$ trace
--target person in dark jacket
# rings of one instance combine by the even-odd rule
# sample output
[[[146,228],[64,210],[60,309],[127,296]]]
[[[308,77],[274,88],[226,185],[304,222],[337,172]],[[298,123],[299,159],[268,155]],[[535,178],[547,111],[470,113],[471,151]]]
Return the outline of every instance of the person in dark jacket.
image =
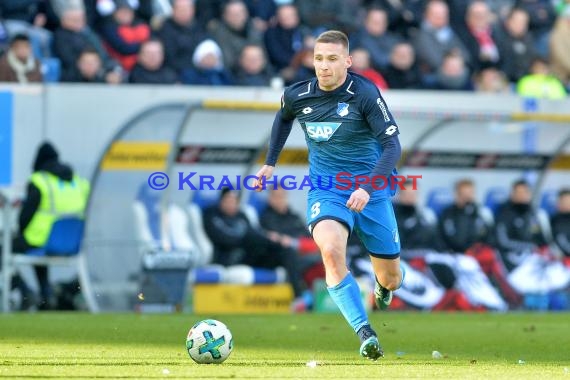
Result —
[[[145,84],[175,84],[178,80],[178,75],[173,69],[163,64],[164,60],[164,51],[162,42],[157,39],[151,39],[143,43],[139,52],[137,62],[130,73],[129,80],[130,83]]]
[[[284,4],[277,7],[276,24],[268,28],[264,35],[264,41],[270,62],[277,71],[284,69],[290,65],[296,53],[303,48],[304,38],[309,32],[307,29],[301,26],[297,8],[294,4]]]
[[[513,184],[509,200],[499,208],[495,225],[495,233],[497,246],[503,256],[503,260],[509,271],[516,267],[528,252],[535,252],[547,245],[547,242],[536,212],[531,205],[531,193],[530,188],[527,182],[523,180],[519,180]]]
[[[265,56],[264,49],[258,45],[246,45],[242,51],[236,68],[235,68],[233,77],[236,85],[245,86],[269,86],[273,75],[273,71],[271,67],[268,63]]]
[[[476,243],[490,244],[491,228],[481,216],[479,211],[479,207],[475,202],[475,188],[473,182],[469,179],[462,179],[455,184],[455,202],[443,210],[439,220],[439,229],[441,237],[448,251],[456,253],[464,253]]]
[[[55,56],[61,61],[62,78],[70,78],[76,70],[77,63],[82,52],[89,48],[95,50],[100,57],[105,73],[119,68],[118,63],[110,58],[106,51],[100,38],[87,26],[86,21],[85,11],[81,9],[70,8],[63,11],[61,18],[61,23],[59,28],[55,31],[53,41],[53,47]]]
[[[174,0],[172,3],[172,15],[164,21],[156,33],[157,37],[163,42],[165,55],[165,64],[173,69],[180,75],[186,69],[192,68],[192,58],[195,50],[198,45],[207,38],[207,34],[203,28],[194,17],[195,13],[195,6],[193,0]]]
[[[272,235],[257,229],[253,228],[245,214],[239,208],[239,200],[237,192],[228,188],[223,188],[219,203],[209,208],[204,211],[204,224],[205,230],[214,247],[214,263],[226,266],[242,264],[254,267],[274,269],[280,266],[284,267],[287,272],[288,279],[297,298],[301,295],[300,273],[298,267],[298,260],[296,251],[282,245],[279,239],[271,239]]]

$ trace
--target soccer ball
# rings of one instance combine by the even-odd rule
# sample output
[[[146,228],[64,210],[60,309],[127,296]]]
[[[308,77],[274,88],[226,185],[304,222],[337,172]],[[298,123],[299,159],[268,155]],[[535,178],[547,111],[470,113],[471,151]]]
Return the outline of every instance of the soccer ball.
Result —
[[[197,323],[189,330],[186,341],[186,347],[189,355],[196,363],[203,364],[215,363],[218,364],[224,362],[229,356],[233,349],[233,339],[230,331],[225,324],[219,321],[211,319],[206,319]]]

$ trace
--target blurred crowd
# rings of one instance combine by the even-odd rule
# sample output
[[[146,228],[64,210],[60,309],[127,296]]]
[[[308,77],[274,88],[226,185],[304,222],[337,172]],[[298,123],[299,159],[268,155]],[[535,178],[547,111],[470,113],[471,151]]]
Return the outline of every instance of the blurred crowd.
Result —
[[[570,87],[570,2],[565,0],[238,0],[0,0],[0,82],[74,82],[119,84],[123,83],[264,86],[280,87],[313,76],[312,47],[317,34],[327,29],[338,29],[348,33],[353,59],[352,70],[371,79],[380,89],[416,89],[457,90],[499,93],[516,92],[523,96],[556,99],[565,98]]]

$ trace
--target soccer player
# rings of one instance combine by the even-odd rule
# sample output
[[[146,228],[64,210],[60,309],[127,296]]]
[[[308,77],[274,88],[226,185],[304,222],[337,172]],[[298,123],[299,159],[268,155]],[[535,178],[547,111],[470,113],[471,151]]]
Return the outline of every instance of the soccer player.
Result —
[[[265,164],[257,173],[256,190],[261,191],[272,174],[280,153],[290,133],[294,119],[297,118],[304,132],[309,151],[309,176],[313,185],[308,195],[307,224],[320,250],[325,268],[328,291],[347,321],[361,339],[360,353],[363,357],[375,360],[384,355],[376,333],[369,324],[357,283],[346,266],[346,248],[349,235],[355,231],[369,252],[376,279],[375,296],[377,305],[382,309],[387,308],[392,301],[392,292],[401,286],[403,275],[400,268],[400,245],[397,226],[390,198],[394,194],[393,181],[369,181],[375,177],[391,179],[396,174],[395,166],[401,154],[398,127],[376,86],[362,76],[347,71],[351,64],[347,35],[338,31],[326,31],[317,38],[314,49],[314,62],[316,78],[294,84],[286,89],[272,128],[270,145]]]

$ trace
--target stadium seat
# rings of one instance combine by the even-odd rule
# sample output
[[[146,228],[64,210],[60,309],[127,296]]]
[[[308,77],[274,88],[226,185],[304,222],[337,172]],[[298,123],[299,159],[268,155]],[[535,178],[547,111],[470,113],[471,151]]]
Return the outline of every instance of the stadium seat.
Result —
[[[490,210],[493,215],[495,215],[500,205],[507,201],[509,197],[509,193],[508,189],[501,187],[492,187],[487,190],[485,197],[484,204],[483,206]]]
[[[189,233],[189,220],[184,210],[179,206],[173,203],[167,205],[166,213],[163,215],[160,208],[160,191],[152,190],[145,181],[141,186],[133,205],[133,209],[135,216],[135,229],[139,240],[143,245],[142,249],[144,252],[161,251],[166,251],[175,252],[188,256],[188,260],[194,263],[200,260],[197,246],[193,241]]]
[[[542,192],[540,202],[540,208],[544,210],[549,216],[553,216],[556,212],[557,204],[557,196],[558,192],[554,189],[550,189]]]
[[[454,200],[454,196],[450,189],[442,187],[437,187],[430,190],[427,196],[426,202],[426,206],[434,212],[436,216],[439,216],[443,210],[443,209],[452,204]]]
[[[77,268],[79,281],[82,294],[90,311],[94,313],[99,311],[98,305],[93,293],[89,277],[85,256],[81,249],[81,245],[84,231],[84,220],[70,216],[56,221],[53,225],[47,242],[44,247],[30,250],[24,254],[14,254],[11,252],[3,252],[6,257],[4,261],[6,266],[5,270],[8,275],[4,275],[3,289],[8,289],[10,280],[16,269],[21,266],[73,266]],[[10,292],[3,292],[3,297],[8,297]],[[3,304],[7,306],[7,301],[3,299]]]

